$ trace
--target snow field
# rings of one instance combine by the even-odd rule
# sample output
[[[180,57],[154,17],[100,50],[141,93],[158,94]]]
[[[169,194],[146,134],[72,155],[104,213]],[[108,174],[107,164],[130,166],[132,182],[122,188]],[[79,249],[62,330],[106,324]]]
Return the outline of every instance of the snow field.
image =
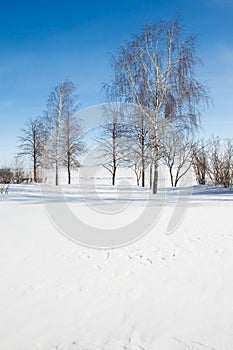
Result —
[[[166,235],[167,223],[174,210],[178,190],[167,190],[167,196],[161,216],[152,230],[139,240],[127,246],[111,250],[100,250],[84,247],[71,241],[58,232],[49,219],[44,209],[38,185],[12,185],[8,196],[0,196],[1,239],[0,250],[0,312],[1,316],[0,335],[0,348],[6,350],[140,350],[204,350],[232,350],[233,346],[233,221],[232,217],[233,201],[233,190],[194,187],[193,193],[186,216],[173,234]],[[64,186],[66,197],[75,213],[81,212],[82,217],[88,221],[90,209],[81,201],[74,198],[72,187]],[[146,190],[141,190],[131,206],[131,214],[135,209],[135,215],[140,215]],[[114,190],[109,186],[106,190],[106,196],[102,191],[102,197],[114,201]]]

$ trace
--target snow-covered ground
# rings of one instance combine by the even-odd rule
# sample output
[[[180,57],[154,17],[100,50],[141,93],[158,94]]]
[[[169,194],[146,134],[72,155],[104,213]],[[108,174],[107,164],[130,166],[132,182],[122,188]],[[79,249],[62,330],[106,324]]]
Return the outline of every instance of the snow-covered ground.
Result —
[[[191,199],[184,197],[189,195],[189,191],[182,194],[182,200],[177,204],[177,194],[180,190],[167,190],[161,213],[153,228],[145,235],[131,244],[115,249],[98,249],[88,248],[75,243],[60,233],[50,220],[43,204],[39,185],[12,185],[8,195],[0,195],[0,350],[186,350],[233,350],[233,191],[208,187],[194,187]],[[96,220],[89,214],[90,209],[80,196],[77,185],[64,186],[64,193],[72,211],[86,220]],[[126,208],[131,224],[136,216],[140,217],[148,190],[135,190],[136,196],[130,206]],[[190,202],[183,219],[171,235],[166,234],[169,221],[176,207],[186,202]],[[117,197],[115,190],[109,185],[105,185],[104,191],[100,184],[100,194],[108,207]],[[128,191],[124,191],[120,201],[125,199]],[[154,206],[160,206],[159,199]],[[90,196],[90,188],[86,188]]]

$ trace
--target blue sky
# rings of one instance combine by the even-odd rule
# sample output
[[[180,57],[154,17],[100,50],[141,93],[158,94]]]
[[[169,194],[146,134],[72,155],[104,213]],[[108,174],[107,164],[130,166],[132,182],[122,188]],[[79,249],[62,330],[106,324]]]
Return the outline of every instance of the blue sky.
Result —
[[[41,115],[46,106],[46,102],[51,89],[58,83],[67,78],[78,84],[79,103],[81,109],[104,102],[104,96],[101,92],[101,83],[108,81],[110,72],[108,51],[114,53],[119,46],[146,23],[166,18],[174,18],[178,12],[183,18],[187,34],[194,33],[199,35],[198,46],[198,53],[204,64],[198,71],[200,79],[209,81],[214,106],[203,112],[202,124],[203,128],[203,135],[209,136],[213,133],[225,137],[233,137],[233,7],[233,0],[141,0],[95,1],[91,0],[83,1],[76,0],[56,1],[9,1],[1,1],[0,24],[0,165],[9,165],[14,154],[17,150],[17,137],[28,118]]]

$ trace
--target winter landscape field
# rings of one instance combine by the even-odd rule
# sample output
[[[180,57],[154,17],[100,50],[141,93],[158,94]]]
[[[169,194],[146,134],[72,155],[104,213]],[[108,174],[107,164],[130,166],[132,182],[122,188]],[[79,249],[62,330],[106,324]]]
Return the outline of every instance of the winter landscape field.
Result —
[[[115,201],[122,202],[129,199],[129,206],[120,212],[122,216],[119,227],[128,220],[132,222],[139,218],[146,205],[156,208],[161,207],[161,211],[153,226],[147,234],[130,244],[114,249],[96,249],[77,244],[60,233],[45,207],[43,188],[48,185],[31,184],[11,185],[8,193],[0,196],[1,241],[0,246],[0,274],[1,278],[0,301],[1,327],[0,332],[0,349],[9,350],[184,350],[233,350],[233,272],[233,220],[232,216],[233,202],[233,190],[206,186],[193,186],[191,198],[188,190],[163,188],[159,190],[157,199],[147,199],[148,189],[138,189],[132,186],[131,191],[137,193],[130,202],[129,188],[123,184],[117,190],[123,194],[118,198],[116,192],[108,183],[100,181],[96,189],[100,197],[96,199],[88,186],[83,188],[81,193],[78,185],[63,186],[64,198],[74,213],[89,224],[97,225],[96,212],[84,201],[85,197],[96,202],[100,201],[108,210]],[[171,234],[167,234],[167,226],[175,208],[184,206],[185,202],[189,203],[183,218]],[[101,217],[100,225],[107,230],[110,222],[114,226],[115,215],[110,219],[104,214],[105,220]]]
[[[117,0],[15,1],[1,1],[0,24],[0,350],[233,350],[233,66],[233,0]]]

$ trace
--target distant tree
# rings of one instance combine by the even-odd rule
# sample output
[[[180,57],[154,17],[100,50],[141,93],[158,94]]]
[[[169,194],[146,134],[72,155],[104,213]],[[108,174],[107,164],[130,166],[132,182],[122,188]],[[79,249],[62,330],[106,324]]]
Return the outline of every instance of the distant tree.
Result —
[[[150,156],[150,134],[148,129],[147,120],[144,115],[142,111],[137,108],[133,108],[133,113],[129,115],[127,122],[126,129],[127,133],[126,134],[126,146],[128,150],[128,157],[133,165],[134,169],[137,179],[137,184],[139,185],[141,179],[141,186],[145,188],[146,178],[146,169],[150,162],[151,157]]]
[[[210,178],[214,185],[221,185],[225,187],[225,188],[230,187],[231,183],[232,176],[233,170],[233,141],[230,139],[221,140],[219,137],[212,137],[210,141],[209,170],[209,174]]]
[[[66,166],[68,174],[68,184],[71,184],[71,172],[72,166],[76,168],[80,166],[80,157],[83,153],[85,149],[84,144],[81,139],[82,133],[81,122],[74,116],[72,116],[68,113],[67,117],[64,120],[61,126],[61,137],[60,142],[61,140],[62,156],[63,164]]]
[[[47,158],[49,158],[51,163],[55,163],[55,184],[58,185],[59,183],[59,166],[63,161],[62,157],[61,146],[61,133],[62,123],[67,119],[69,115],[73,115],[77,109],[78,106],[77,101],[77,96],[75,95],[76,87],[73,82],[69,80],[66,80],[54,87],[50,94],[47,105],[47,119],[48,127],[50,131],[50,145],[47,149]]]
[[[182,177],[186,175],[192,164],[193,148],[193,144],[192,140],[190,140],[188,136],[184,134],[180,134],[176,129],[170,127],[170,130],[166,132],[164,137],[160,144],[161,145],[160,150],[161,158],[164,163],[168,168],[170,176],[171,184],[172,187],[176,187],[179,181]]]
[[[41,117],[36,117],[38,118],[31,119],[27,121],[25,127],[21,130],[22,136],[19,137],[19,150],[20,150],[19,154],[29,156],[33,161],[33,176],[34,182],[38,182],[39,178],[38,177],[37,171],[40,164],[45,143],[46,137],[46,132],[43,121]]]
[[[160,146],[159,134],[159,121],[162,117],[170,122],[177,121],[185,127],[192,127],[197,125],[200,113],[199,108],[201,102],[206,103],[208,100],[207,90],[204,83],[200,82],[195,75],[195,67],[200,61],[196,54],[194,36],[185,37],[181,19],[177,18],[173,21],[162,21],[157,24],[146,25],[139,35],[134,35],[132,39],[121,46],[116,55],[112,60],[113,77],[110,83],[104,86],[108,100],[135,103],[141,110],[141,116],[147,119],[147,124],[152,137],[153,155],[153,194],[157,193],[158,179],[159,150]]]
[[[196,178],[197,183],[200,185],[205,185],[207,181],[209,170],[209,146],[207,142],[203,139],[193,144],[192,155],[192,163]]]
[[[232,184],[233,170],[233,139],[229,139],[229,138],[225,140],[224,160],[223,167],[223,180],[222,182],[225,188],[229,188]]]
[[[2,167],[4,168],[0,168],[0,184],[7,184],[11,182],[13,180],[14,176],[14,175],[11,169],[6,167]],[[2,187],[1,187],[2,189],[4,188]]]
[[[220,185],[221,183],[221,175],[223,162],[222,151],[220,148],[220,144],[221,142],[219,137],[213,137],[210,141],[210,146],[209,165],[209,174],[210,178],[214,185]]]
[[[126,128],[125,124],[121,123],[121,117],[118,110],[114,106],[110,106],[108,112],[108,116],[107,121],[101,128],[101,136],[97,140],[101,146],[101,150],[100,155],[103,166],[106,169],[111,173],[112,177],[112,185],[115,185],[116,179],[116,175],[118,167],[126,162],[125,145],[125,141],[124,137],[126,132]]]
[[[19,154],[16,154],[13,160],[12,168],[13,176],[13,180],[19,183],[23,182],[25,180],[29,181],[29,176],[26,174],[24,160],[22,154],[18,153]]]
[[[150,150],[148,142],[147,133],[146,128],[142,134],[142,129],[136,125],[132,125],[130,124],[126,126],[126,131],[124,136],[122,140],[124,149],[125,159],[127,159],[127,165],[133,169],[137,179],[137,185],[139,186],[141,182],[141,187],[145,187],[146,183],[146,169],[150,163]]]
[[[141,185],[140,184],[140,180],[142,176],[142,169],[143,169],[140,163],[140,160],[139,162],[135,161],[134,164],[133,168],[134,170],[135,176],[136,174],[137,186]],[[143,184],[142,187],[144,187]],[[135,157],[134,159],[136,160]]]

